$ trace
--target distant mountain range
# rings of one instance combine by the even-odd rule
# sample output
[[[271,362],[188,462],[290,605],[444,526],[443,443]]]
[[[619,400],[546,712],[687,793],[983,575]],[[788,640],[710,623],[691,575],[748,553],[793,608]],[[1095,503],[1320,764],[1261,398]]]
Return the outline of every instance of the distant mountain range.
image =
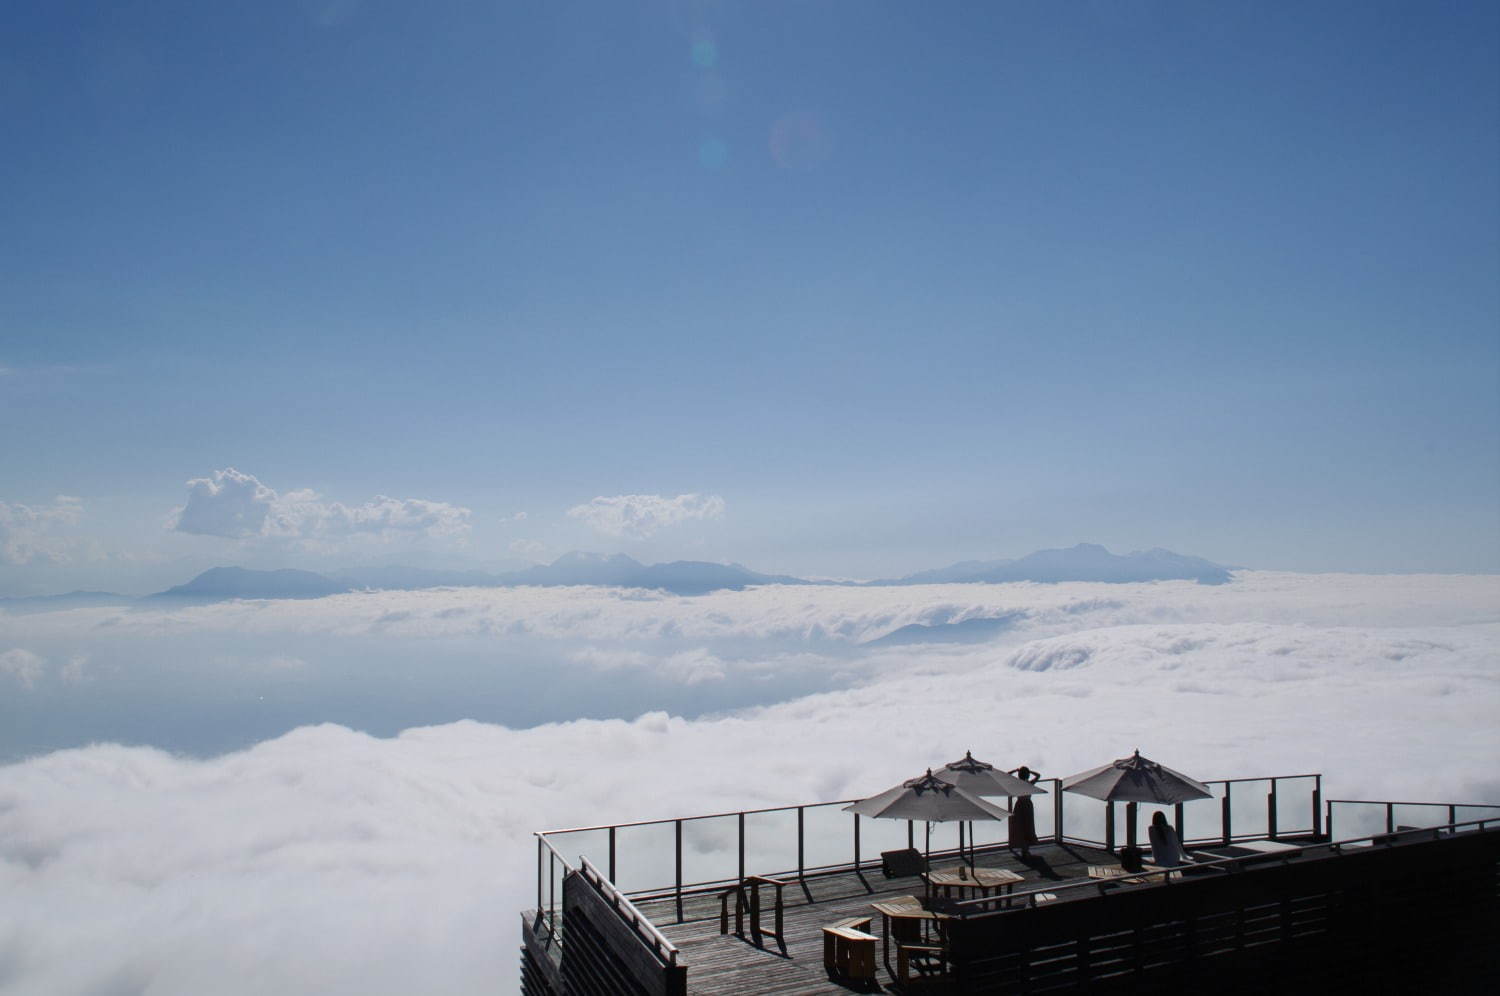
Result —
[[[1194,580],[1204,584],[1222,584],[1232,579],[1230,569],[1198,557],[1183,555],[1159,548],[1117,556],[1098,544],[1081,543],[1071,548],[1042,550],[1014,560],[966,561],[943,568],[915,573],[896,580],[871,582],[880,585],[967,583],[998,583],[1022,581],[1045,582],[1083,581],[1124,583],[1164,580]]]
[[[889,586],[922,584],[1085,581],[1118,583],[1189,579],[1204,584],[1224,584],[1233,578],[1230,569],[1203,559],[1160,549],[1116,555],[1093,543],[1065,549],[1042,550],[1014,560],[968,561],[895,579],[861,582],[812,580],[756,572],[737,564],[685,561],[645,565],[623,554],[568,553],[550,564],[497,574],[474,571],[448,571],[396,566],[350,569],[324,574],[291,569],[265,571],[233,567],[213,567],[185,583],[141,599],[104,592],[80,591],[64,595],[0,598],[0,608],[21,612],[137,602],[208,602],[235,599],[303,599],[370,589],[409,590],[439,587],[600,586],[658,589],[681,595],[697,595],[720,590],[740,590],[751,585],[802,585]],[[923,638],[917,627],[911,633],[891,634],[894,642]],[[974,621],[975,637],[984,626],[995,626],[995,621]]]

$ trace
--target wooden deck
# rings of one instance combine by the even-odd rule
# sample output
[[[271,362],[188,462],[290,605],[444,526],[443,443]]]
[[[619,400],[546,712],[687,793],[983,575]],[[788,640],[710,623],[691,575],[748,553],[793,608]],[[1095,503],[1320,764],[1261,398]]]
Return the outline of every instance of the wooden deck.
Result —
[[[923,894],[923,882],[917,877],[885,879],[877,864],[873,869],[807,878],[802,884],[792,879],[785,890],[785,952],[769,937],[760,948],[732,933],[719,934],[720,903],[716,894],[684,897],[684,920],[678,924],[674,899],[637,902],[639,907],[681,951],[680,963],[686,965],[688,993],[834,993],[856,991],[895,991],[889,968],[877,965],[878,989],[861,990],[829,977],[823,966],[822,928],[846,917],[871,916],[870,903],[899,896]],[[1008,869],[1026,877],[1015,891],[1026,891],[1045,885],[1085,879],[1090,864],[1109,864],[1114,860],[1110,853],[1081,846],[1043,844],[1033,849],[1030,865],[1005,849],[979,853],[977,866]],[[769,927],[771,900],[767,889],[762,896],[765,924]],[[935,869],[958,865],[957,859],[935,860]],[[881,935],[881,919],[875,914],[872,932]]]

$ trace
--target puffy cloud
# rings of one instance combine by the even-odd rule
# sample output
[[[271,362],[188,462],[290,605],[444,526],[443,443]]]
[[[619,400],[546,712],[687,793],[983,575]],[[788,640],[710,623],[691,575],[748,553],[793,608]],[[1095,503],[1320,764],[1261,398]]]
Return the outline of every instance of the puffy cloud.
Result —
[[[62,535],[64,529],[76,523],[82,512],[81,499],[69,496],[58,496],[50,505],[28,505],[0,501],[0,564],[22,565],[35,563],[58,564],[71,560],[70,552],[74,544],[69,536]]]
[[[31,689],[42,674],[45,661],[41,656],[23,648],[16,648],[0,653],[0,673],[9,676],[24,688]]]
[[[254,477],[230,468],[212,472],[210,477],[190,480],[187,484],[189,495],[187,503],[177,514],[174,527],[177,531],[199,535],[239,538],[262,535],[277,497],[276,492],[263,485]]]
[[[189,496],[186,505],[177,510],[171,527],[180,532],[237,539],[259,538],[326,542],[360,536],[389,540],[395,538],[449,538],[466,536],[470,528],[471,510],[444,502],[379,496],[359,506],[325,501],[314,491],[302,490],[279,494],[251,475],[227,468],[188,482]]]
[[[89,680],[91,676],[88,666],[89,658],[84,654],[76,654],[55,662],[49,662],[48,658],[24,648],[14,648],[0,654],[0,675],[8,676],[24,689],[30,690],[51,670],[64,685],[77,686]]]
[[[645,539],[664,528],[690,520],[722,519],[725,508],[724,498],[716,495],[703,495],[692,493],[670,498],[658,495],[623,495],[593,498],[590,502],[572,507],[566,512],[569,516],[580,520],[602,534],[630,539]]]

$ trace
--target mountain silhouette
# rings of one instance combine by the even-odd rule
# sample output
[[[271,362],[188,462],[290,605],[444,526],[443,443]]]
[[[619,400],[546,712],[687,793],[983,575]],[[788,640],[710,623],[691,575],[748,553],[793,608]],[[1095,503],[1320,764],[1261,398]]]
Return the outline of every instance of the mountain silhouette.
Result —
[[[216,567],[203,572],[188,582],[146,597],[153,600],[174,600],[215,601],[239,598],[252,599],[315,598],[351,591],[351,586],[313,572],[291,569],[265,571],[231,567]]]
[[[646,588],[685,596],[764,585],[855,585],[859,582],[825,581],[759,573],[739,564],[681,561],[645,565],[624,554],[609,555],[574,551],[550,563],[498,574],[469,570],[439,570],[399,566],[354,568],[323,574],[294,569],[260,570],[216,566],[185,583],[146,597],[143,601],[170,600],[205,602],[233,599],[307,599],[365,589],[412,590],[441,587],[592,586]],[[1223,584],[1232,578],[1230,570],[1207,560],[1158,549],[1115,556],[1100,545],[1084,543],[1067,549],[1042,550],[1014,560],[967,561],[898,578],[866,582],[871,587],[921,584],[1088,581],[1121,583],[1166,580],[1192,580],[1205,584]],[[881,639],[890,644],[981,639],[1013,622],[1008,616],[932,626],[912,624]],[[0,599],[0,608],[20,612],[89,605],[126,604],[133,599],[104,592],[76,592],[66,595]]]
[[[1224,584],[1233,577],[1227,568],[1198,557],[1179,554],[1160,548],[1117,556],[1098,544],[1081,543],[1071,548],[1042,550],[1014,560],[965,561],[943,568],[915,573],[898,579],[872,582],[881,585],[964,583],[999,583],[1021,581],[1046,582],[1083,581],[1121,583],[1167,580],[1193,580],[1203,584]]]

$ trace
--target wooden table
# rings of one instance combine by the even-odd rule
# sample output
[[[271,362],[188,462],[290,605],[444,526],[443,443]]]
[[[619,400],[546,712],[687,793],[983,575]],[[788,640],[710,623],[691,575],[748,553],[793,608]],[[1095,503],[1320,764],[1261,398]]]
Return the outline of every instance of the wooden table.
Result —
[[[991,868],[961,868],[930,872],[925,877],[930,889],[938,891],[944,898],[970,899],[966,894],[971,891],[978,897],[988,896],[1003,890],[1008,894],[1012,892],[1015,884],[1024,881],[1024,877],[1010,870]]]
[[[871,908],[881,915],[883,921],[882,940],[882,961],[892,978],[897,978],[897,972],[892,968],[890,960],[890,944],[893,936],[898,946],[922,944],[924,925],[943,919],[942,915],[924,909],[920,900],[913,896],[905,896],[871,904]]]

